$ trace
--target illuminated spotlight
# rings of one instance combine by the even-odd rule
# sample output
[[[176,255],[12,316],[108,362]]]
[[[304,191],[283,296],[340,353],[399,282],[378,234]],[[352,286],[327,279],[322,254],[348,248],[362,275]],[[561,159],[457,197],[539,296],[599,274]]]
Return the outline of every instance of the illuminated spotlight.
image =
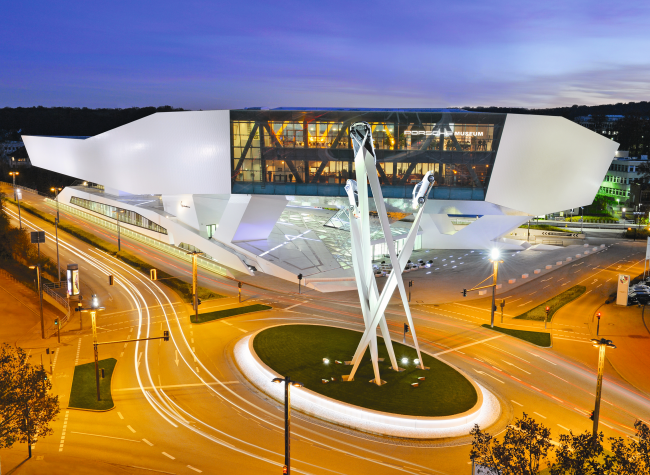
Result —
[[[408,358],[404,357],[406,358],[402,358],[401,361],[403,364],[407,364],[408,362]]]
[[[490,254],[490,258],[493,260],[498,260],[500,256],[500,253],[498,249],[496,248],[495,248],[491,250]]]
[[[414,364],[416,364],[416,365],[420,363],[420,360],[418,359],[414,359]]]
[[[323,363],[325,364],[329,364],[329,362],[330,362],[328,358],[323,358]]]

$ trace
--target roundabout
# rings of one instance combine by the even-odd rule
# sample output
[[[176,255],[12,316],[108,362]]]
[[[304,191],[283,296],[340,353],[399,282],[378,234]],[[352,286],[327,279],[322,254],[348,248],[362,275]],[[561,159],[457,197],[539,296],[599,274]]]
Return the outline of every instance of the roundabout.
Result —
[[[373,369],[367,352],[353,381],[344,381],[342,377],[350,373],[350,366],[345,364],[350,358],[359,339],[359,332],[338,327],[303,324],[291,324],[269,327],[243,338],[234,347],[234,357],[240,371],[257,389],[278,401],[283,401],[283,388],[271,382],[274,377],[287,376],[304,384],[304,388],[292,387],[291,402],[292,408],[310,416],[347,428],[383,436],[416,439],[437,439],[466,436],[476,423],[485,428],[494,423],[501,413],[500,404],[493,394],[455,368],[429,354],[422,352],[423,364],[430,369],[422,370],[417,365],[415,348],[392,342],[401,370],[397,372],[381,359],[386,358],[386,349],[381,340],[378,349],[384,383],[380,387],[372,383]]]

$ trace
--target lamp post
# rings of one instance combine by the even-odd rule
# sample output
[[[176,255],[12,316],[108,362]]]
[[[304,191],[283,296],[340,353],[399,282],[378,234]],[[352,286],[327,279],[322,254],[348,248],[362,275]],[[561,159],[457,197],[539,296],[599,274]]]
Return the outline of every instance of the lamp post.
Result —
[[[284,378],[274,378],[271,382],[278,383],[285,383],[285,461],[283,473],[290,474],[290,386],[301,387],[305,386],[301,383],[296,381],[292,381],[288,375]]]
[[[99,380],[98,355],[98,347],[96,327],[96,312],[100,311],[105,309],[105,307],[100,307],[99,304],[98,299],[96,294],[93,294],[91,301],[91,306],[87,308],[83,308],[80,302],[79,306],[74,310],[80,312],[85,311],[89,311],[91,315],[91,320],[93,336],[94,357],[96,378],[96,382],[97,400],[101,401]]]
[[[195,323],[198,323],[198,308],[200,301],[198,298],[198,265],[197,258],[202,252],[195,251],[191,251],[186,254],[191,255],[192,261],[192,291],[193,293],[192,298],[193,308],[195,312]]]
[[[19,176],[19,172],[15,171],[8,172],[10,173],[8,174],[11,175],[13,180],[14,198],[15,201],[16,199],[16,186],[15,179],[18,174]]]
[[[42,339],[45,339],[44,323],[43,312],[43,297],[42,293],[41,270],[41,266],[39,262],[33,266],[29,266],[30,269],[37,269],[37,282],[39,298],[40,308],[40,315],[41,323]]]
[[[61,276],[59,256],[58,234],[59,212],[59,206],[58,195],[62,189],[62,188],[51,187],[51,191],[55,194],[55,198],[57,209],[57,215],[55,221],[55,235],[56,239],[57,259],[58,281],[61,282]]]
[[[490,260],[493,264],[493,274],[492,295],[491,318],[491,327],[494,328],[494,316],[496,308],[495,299],[496,288],[498,275],[498,265],[504,261],[499,260],[500,252],[497,248],[493,248],[490,254]]]
[[[580,207],[581,211],[581,235],[583,232],[584,214],[584,207]]]
[[[595,445],[598,426],[600,409],[603,375],[605,355],[605,351],[607,347],[615,349],[616,347],[611,340],[602,338],[600,339],[592,339],[593,345],[599,348],[598,371],[595,407],[593,413],[593,440]]]
[[[116,218],[117,232],[117,236],[118,252],[122,251],[121,250],[120,228],[119,221],[119,215],[124,212],[124,210],[118,208],[116,212]]]
[[[16,189],[18,190],[15,190],[17,198],[18,207],[19,215],[19,229],[22,229],[21,212],[20,200],[22,199],[22,192],[20,189]]]

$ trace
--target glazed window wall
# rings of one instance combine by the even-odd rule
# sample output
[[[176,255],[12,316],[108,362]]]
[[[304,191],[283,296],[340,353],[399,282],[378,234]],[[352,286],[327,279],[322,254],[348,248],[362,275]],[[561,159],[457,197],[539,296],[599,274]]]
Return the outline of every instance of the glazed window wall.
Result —
[[[141,215],[132,211],[115,207],[101,203],[72,196],[69,203],[82,207],[86,209],[111,218],[117,219],[121,222],[139,227],[163,234],[168,235],[167,230],[157,224],[150,221]]]
[[[335,120],[324,120],[315,112],[303,112],[302,121],[274,111],[231,111],[233,166],[232,171],[233,193],[242,193],[322,195],[345,196],[343,188],[347,179],[355,177],[352,146],[349,139],[349,126],[360,119],[370,122],[377,156],[377,170],[385,197],[410,197],[414,184],[420,181],[428,171],[433,171],[437,181],[431,196],[443,199],[484,199],[505,116],[501,114],[463,113],[463,121],[454,120],[453,114],[434,114],[437,121],[410,123],[406,121],[372,121],[358,113],[350,113]],[[284,115],[288,120],[273,120],[275,115]],[[412,119],[422,118],[417,114],[412,115]],[[241,120],[250,115],[251,120]]]

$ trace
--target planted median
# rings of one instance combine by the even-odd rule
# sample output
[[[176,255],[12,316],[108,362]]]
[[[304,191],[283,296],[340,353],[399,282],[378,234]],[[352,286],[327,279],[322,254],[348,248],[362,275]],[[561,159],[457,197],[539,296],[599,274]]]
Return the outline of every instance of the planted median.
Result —
[[[577,285],[570,288],[556,296],[514,318],[518,319],[540,321],[544,321],[546,318],[546,307],[549,307],[548,321],[551,321],[555,312],[557,312],[560,308],[581,296],[586,290],[585,286]]]
[[[269,306],[260,304],[255,304],[242,307],[239,307],[204,313],[198,315],[198,321],[194,321],[196,316],[192,316],[193,323],[203,323],[227,317],[273,309]]]
[[[100,372],[100,392],[101,400],[97,401],[96,376],[94,362],[76,366],[74,372],[69,404],[70,408],[101,411],[111,410],[114,406],[111,390],[111,383],[112,377],[117,360],[113,358],[99,360],[98,364]],[[101,370],[104,369],[104,378],[101,378]]]

